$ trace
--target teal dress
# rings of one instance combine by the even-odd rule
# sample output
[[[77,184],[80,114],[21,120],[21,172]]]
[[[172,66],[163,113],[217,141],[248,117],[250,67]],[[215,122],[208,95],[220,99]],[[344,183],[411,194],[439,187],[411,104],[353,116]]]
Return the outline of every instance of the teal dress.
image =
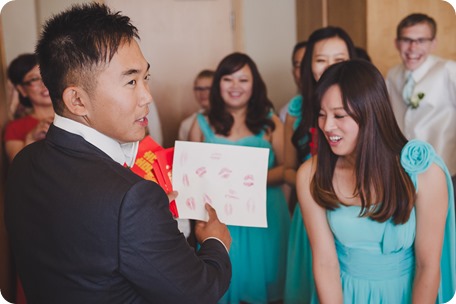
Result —
[[[283,299],[285,275],[286,252],[290,221],[286,200],[280,186],[268,187],[267,186],[267,218],[268,228],[261,228],[234,226],[228,226],[232,239],[230,251],[230,257],[232,265],[232,277],[230,287],[222,298],[219,303],[237,304],[242,301],[250,303],[266,303]],[[275,156],[270,143],[264,139],[264,132],[234,141],[215,135],[203,114],[198,114],[197,119],[199,126],[203,133],[206,142],[211,143],[246,146],[266,148],[270,149],[268,168],[272,168],[275,164]]]
[[[359,217],[360,206],[341,206],[333,211],[327,211],[327,218],[335,239],[336,246],[340,267],[344,303],[411,303],[415,264],[414,243],[416,232],[416,226],[415,209],[413,209],[409,220],[404,224],[396,225],[390,220],[380,223],[364,217]],[[439,293],[435,303],[444,303],[449,301],[455,293],[456,284],[455,218],[453,189],[450,175],[443,161],[435,153],[431,145],[422,141],[412,140],[404,148],[401,154],[401,163],[417,188],[417,176],[428,169],[433,161],[446,172],[449,193],[448,212],[446,222],[441,263],[441,276]],[[315,296],[313,302],[318,302]]]
[[[315,286],[312,269],[312,260],[311,249],[306,230],[304,225],[299,203],[297,203],[292,216],[288,246],[288,250],[286,274],[284,304],[300,304],[311,303],[312,295],[316,294]],[[302,95],[296,95],[290,102],[288,110],[288,114],[296,119],[293,127],[295,130],[301,121]],[[309,139],[305,136],[299,144],[309,144]],[[309,153],[306,159],[311,158]]]

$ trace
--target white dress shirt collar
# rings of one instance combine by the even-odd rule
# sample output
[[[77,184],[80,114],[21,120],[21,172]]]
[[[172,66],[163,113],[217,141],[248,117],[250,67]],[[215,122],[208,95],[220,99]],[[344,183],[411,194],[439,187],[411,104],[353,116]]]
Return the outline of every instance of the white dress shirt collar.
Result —
[[[70,119],[55,114],[54,121],[54,125],[68,132],[81,136],[88,142],[100,149],[118,163],[122,165],[126,164],[129,167],[133,166],[138,149],[139,142],[136,142],[121,144],[115,140],[101,133],[94,129]]]
[[[414,79],[415,83],[419,82],[426,74],[430,68],[434,65],[434,63],[437,59],[433,55],[429,55],[423,63],[418,68],[413,71],[411,71],[413,79]],[[405,75],[408,75],[408,73],[411,73],[407,69]]]

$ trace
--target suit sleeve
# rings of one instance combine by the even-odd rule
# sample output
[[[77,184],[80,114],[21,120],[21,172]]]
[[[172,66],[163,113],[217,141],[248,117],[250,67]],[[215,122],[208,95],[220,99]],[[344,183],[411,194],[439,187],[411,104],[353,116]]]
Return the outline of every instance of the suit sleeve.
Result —
[[[178,229],[176,221],[172,217],[168,207],[168,198],[159,186],[149,181],[141,181],[133,186],[126,195],[122,204],[119,217],[119,268],[121,273],[145,299],[151,302],[162,303],[215,303],[223,296],[229,285],[231,277],[231,265],[229,257],[223,244],[216,240],[211,239],[204,242],[197,254],[189,245]]]

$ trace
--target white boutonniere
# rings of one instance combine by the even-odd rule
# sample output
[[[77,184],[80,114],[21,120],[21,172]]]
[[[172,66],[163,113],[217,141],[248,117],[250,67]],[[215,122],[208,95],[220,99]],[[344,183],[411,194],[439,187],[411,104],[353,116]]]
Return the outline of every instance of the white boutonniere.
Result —
[[[411,97],[410,100],[409,106],[413,109],[414,109],[418,108],[421,101],[425,96],[425,93],[421,92],[419,92]]]

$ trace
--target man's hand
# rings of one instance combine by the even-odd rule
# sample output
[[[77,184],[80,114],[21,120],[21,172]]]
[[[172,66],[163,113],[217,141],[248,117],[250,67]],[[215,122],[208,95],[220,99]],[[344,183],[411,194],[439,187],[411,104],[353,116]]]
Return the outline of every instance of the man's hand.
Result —
[[[228,229],[225,224],[221,223],[219,220],[215,209],[206,202],[205,207],[209,215],[209,218],[207,222],[201,221],[197,221],[195,227],[195,234],[198,242],[201,243],[208,238],[213,237],[218,239],[223,242],[223,243],[229,251],[231,244],[232,240]]]

